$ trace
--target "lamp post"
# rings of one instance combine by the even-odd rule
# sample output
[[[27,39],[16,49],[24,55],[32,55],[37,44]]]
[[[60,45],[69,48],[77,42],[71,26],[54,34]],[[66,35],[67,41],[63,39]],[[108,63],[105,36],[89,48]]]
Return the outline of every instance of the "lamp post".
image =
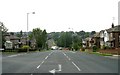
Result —
[[[29,24],[29,14],[35,14],[35,12],[30,12],[32,13],[27,13],[27,45],[29,45],[29,42],[28,39],[29,41],[28,36]],[[29,52],[29,49],[27,49],[27,52]]]
[[[73,34],[75,33],[72,33],[72,51],[73,49],[73,43],[74,45],[73,38]],[[68,28],[69,30],[74,32],[73,29],[74,28]]]

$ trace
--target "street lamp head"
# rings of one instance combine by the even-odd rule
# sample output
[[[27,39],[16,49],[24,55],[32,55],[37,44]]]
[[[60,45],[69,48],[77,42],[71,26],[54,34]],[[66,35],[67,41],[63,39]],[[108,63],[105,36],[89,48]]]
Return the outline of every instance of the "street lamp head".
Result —
[[[32,14],[35,14],[35,12],[32,12]]]

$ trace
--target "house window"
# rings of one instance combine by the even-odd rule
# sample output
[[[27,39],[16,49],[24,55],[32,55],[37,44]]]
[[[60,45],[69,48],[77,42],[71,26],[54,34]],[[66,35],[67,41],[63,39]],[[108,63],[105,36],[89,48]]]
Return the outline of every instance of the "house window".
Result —
[[[111,36],[110,35],[111,39],[113,36],[112,32],[111,34],[110,32]]]

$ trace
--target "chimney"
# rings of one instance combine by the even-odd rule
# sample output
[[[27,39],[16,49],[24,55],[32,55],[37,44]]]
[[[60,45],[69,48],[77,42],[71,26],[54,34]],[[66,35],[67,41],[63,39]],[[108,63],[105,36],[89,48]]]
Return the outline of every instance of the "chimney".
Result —
[[[114,28],[114,23],[112,23],[112,28]]]

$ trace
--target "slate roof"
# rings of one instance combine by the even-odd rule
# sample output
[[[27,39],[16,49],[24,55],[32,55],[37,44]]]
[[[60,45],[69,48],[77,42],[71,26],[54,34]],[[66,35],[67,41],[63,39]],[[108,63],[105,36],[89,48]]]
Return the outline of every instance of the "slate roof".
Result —
[[[107,29],[107,32],[111,33],[112,32],[120,32],[120,25],[116,25],[118,26],[115,26],[112,28]]]
[[[98,32],[97,31],[95,35],[94,33],[94,37],[100,37],[100,33]]]

